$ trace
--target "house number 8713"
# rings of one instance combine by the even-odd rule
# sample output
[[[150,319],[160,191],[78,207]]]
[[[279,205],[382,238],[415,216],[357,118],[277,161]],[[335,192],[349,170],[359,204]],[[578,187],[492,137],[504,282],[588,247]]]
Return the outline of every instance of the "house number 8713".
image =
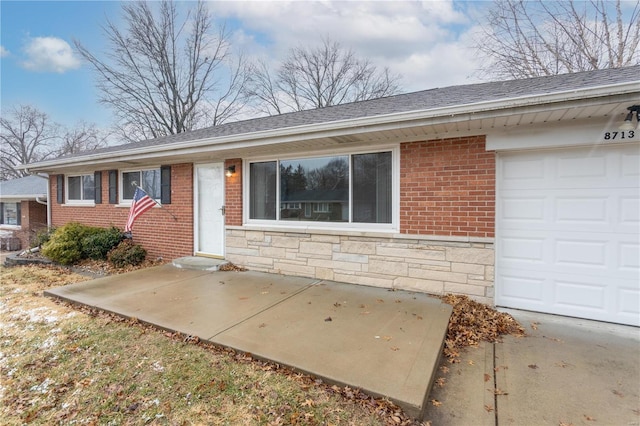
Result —
[[[626,139],[631,139],[635,137],[635,131],[631,130],[632,131],[621,131],[607,132],[603,135],[605,140]]]

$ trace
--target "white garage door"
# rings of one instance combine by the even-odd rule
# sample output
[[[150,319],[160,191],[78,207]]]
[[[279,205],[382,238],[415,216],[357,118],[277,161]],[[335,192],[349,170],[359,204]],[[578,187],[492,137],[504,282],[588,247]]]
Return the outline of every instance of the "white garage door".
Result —
[[[640,326],[640,144],[629,145],[508,153],[498,154],[496,246],[496,304],[501,306]]]

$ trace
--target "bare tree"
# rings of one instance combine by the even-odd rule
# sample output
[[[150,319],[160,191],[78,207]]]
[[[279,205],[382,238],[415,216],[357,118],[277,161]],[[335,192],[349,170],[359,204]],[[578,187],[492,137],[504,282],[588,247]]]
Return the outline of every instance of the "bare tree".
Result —
[[[148,2],[123,3],[123,14],[127,32],[123,32],[109,20],[103,28],[110,45],[104,59],[98,58],[76,40],[75,45],[82,57],[91,64],[97,73],[98,87],[101,93],[100,101],[112,108],[118,119],[118,126],[126,140],[132,141],[179,133],[196,128],[220,124],[234,116],[244,106],[247,75],[245,62],[242,56],[233,58],[229,42],[229,35],[223,26],[214,34],[212,19],[205,3],[201,1],[187,11],[182,21],[175,4],[170,1],[162,0],[155,14]]]
[[[17,166],[37,161],[41,161],[56,155],[56,149],[58,126],[50,121],[48,115],[33,107],[26,105],[21,105],[4,112],[0,118],[0,154],[0,180],[4,180],[23,177],[29,174],[24,170],[17,170]]]
[[[95,124],[83,121],[79,121],[73,128],[64,128],[60,135],[60,140],[58,148],[58,154],[59,156],[94,150],[108,145],[108,138],[109,134],[97,128]]]
[[[345,49],[338,43],[325,38],[320,46],[315,48],[297,47],[291,49],[288,56],[273,76],[266,64],[262,62],[252,68],[251,77],[251,94],[259,100],[259,109],[270,115],[293,111],[297,111],[377,98],[399,93],[400,76],[390,74],[388,67],[380,71],[367,59],[358,58],[351,49]]]
[[[108,134],[97,128],[95,124],[80,121],[73,128],[68,128],[51,121],[47,114],[29,105],[18,105],[2,113],[0,120],[0,180],[6,180],[25,176],[29,173],[24,170],[18,170],[17,166],[54,158],[61,156],[99,148],[106,146]]]
[[[607,68],[615,68],[640,64],[640,0],[623,2],[619,0],[553,1],[496,0],[488,12],[486,25],[483,29],[483,37],[476,43],[476,47],[487,60],[482,70],[485,74],[502,78],[522,78]]]

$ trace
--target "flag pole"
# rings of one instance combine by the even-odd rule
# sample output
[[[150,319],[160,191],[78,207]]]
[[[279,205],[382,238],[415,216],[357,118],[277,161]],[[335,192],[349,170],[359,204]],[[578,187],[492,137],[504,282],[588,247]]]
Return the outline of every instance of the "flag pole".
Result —
[[[149,197],[158,206],[172,216],[173,220],[177,222],[178,221],[177,217],[174,214],[153,198]],[[131,185],[144,191],[148,194],[146,190],[140,186],[138,185],[136,181],[132,181]]]

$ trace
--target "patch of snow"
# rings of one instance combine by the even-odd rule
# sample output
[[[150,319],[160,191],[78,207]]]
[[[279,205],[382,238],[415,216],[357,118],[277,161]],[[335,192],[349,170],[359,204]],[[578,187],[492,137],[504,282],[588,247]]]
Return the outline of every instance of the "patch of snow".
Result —
[[[46,378],[41,384],[32,386],[29,390],[33,392],[38,392],[42,394],[46,394],[48,391],[49,386],[54,383],[50,378]]]

